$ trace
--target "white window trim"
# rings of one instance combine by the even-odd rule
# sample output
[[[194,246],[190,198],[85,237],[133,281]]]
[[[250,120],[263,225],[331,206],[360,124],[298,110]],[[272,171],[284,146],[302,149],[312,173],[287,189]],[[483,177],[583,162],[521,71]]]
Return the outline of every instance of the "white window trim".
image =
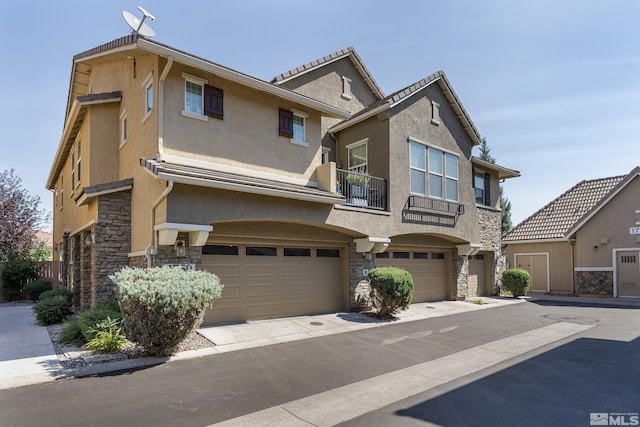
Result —
[[[75,188],[79,188],[81,181],[81,167],[82,155],[81,151],[82,145],[80,136],[76,141],[76,142],[73,149],[76,151],[76,177]]]
[[[350,100],[352,99],[351,88],[352,79],[349,78],[345,76],[342,76],[342,92],[341,96],[343,99]]]
[[[434,101],[431,101],[431,105],[432,109],[431,113],[431,123],[435,125],[439,125],[441,122],[439,111],[440,111],[440,104]]]
[[[291,144],[303,147],[309,147],[307,140],[307,123],[308,113],[307,113],[294,109],[289,110],[296,116],[303,118],[303,128],[304,132],[303,141],[296,140],[292,137],[290,140]]]
[[[460,159],[460,155],[457,153],[432,144],[427,143],[416,138],[410,137],[406,139],[410,147],[411,142],[418,143],[427,146],[426,173],[427,182],[424,195],[416,193],[410,193],[431,198],[429,194],[429,188],[428,175],[430,174],[428,160],[428,147],[456,157],[458,162],[458,178],[449,177],[447,176],[446,167],[446,156],[443,155],[443,174],[434,174],[442,177],[443,183],[443,197],[441,198],[432,197],[439,200],[448,201],[459,203],[460,201],[460,167],[459,163]],[[458,199],[454,200],[446,198],[446,178],[455,179],[458,184],[457,187]],[[410,170],[412,168],[410,164]]]
[[[209,117],[204,114],[204,93],[205,89],[204,86],[209,84],[207,79],[205,79],[183,72],[181,77],[185,80],[184,87],[184,98],[183,109],[181,115],[185,117],[200,120],[206,122],[209,120]],[[202,99],[201,108],[203,113],[201,114],[190,112],[186,110],[186,83],[189,82],[202,86]]]
[[[153,112],[153,98],[152,100],[152,104],[151,108],[147,111],[147,92],[150,86],[153,86],[153,72],[150,72],[141,85],[144,90],[144,94],[143,98],[144,102],[144,111],[145,113],[142,119],[142,123],[146,122]],[[153,95],[153,87],[152,89],[152,97],[155,98]]]
[[[346,145],[347,153],[347,170],[352,170],[350,169],[349,160],[349,150],[358,146],[362,145],[366,145],[366,160],[364,164],[364,165],[368,171],[368,143],[369,137],[362,139],[352,143]]]
[[[128,136],[127,110],[125,109],[124,109],[121,114],[119,118],[120,122],[120,143],[119,148],[121,148],[126,144]]]

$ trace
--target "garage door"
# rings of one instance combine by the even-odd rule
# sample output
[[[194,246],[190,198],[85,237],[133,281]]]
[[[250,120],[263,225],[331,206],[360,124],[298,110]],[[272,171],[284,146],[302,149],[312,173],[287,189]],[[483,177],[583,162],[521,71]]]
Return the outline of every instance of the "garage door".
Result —
[[[640,253],[637,251],[616,251],[617,267],[617,295],[623,297],[627,296],[634,297],[640,297]]]
[[[531,277],[530,291],[549,292],[549,283],[548,254],[516,254],[515,257],[516,268],[523,269],[530,273]]]
[[[402,268],[406,270],[412,275],[414,283],[414,293],[412,302],[434,301],[447,299],[447,270],[446,253],[439,251],[408,251],[393,250],[382,253],[376,255],[376,266],[392,266]]]
[[[221,299],[214,302],[213,306],[205,315],[204,324],[209,324],[274,318],[337,311],[342,310],[342,250],[338,248],[326,248],[232,245],[207,245],[203,247],[202,268],[219,276],[224,286]]]
[[[480,296],[484,296],[488,295],[486,287],[486,263],[485,258],[490,257],[483,254],[478,254],[469,257],[469,297]]]

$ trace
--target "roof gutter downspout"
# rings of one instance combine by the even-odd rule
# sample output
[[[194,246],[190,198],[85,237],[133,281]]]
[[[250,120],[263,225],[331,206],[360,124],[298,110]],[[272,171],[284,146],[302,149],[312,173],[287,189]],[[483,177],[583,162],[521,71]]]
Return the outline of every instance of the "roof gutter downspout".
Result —
[[[164,94],[164,83],[173,64],[174,60],[173,56],[168,56],[167,63],[164,68],[159,78],[158,99],[158,143],[156,156],[158,161],[163,161],[164,149],[163,145],[164,141],[164,121],[163,117]]]
[[[150,243],[145,249],[145,255],[147,259],[147,267],[150,268],[152,267],[151,250],[154,249],[154,252],[157,248],[156,237],[156,233],[154,229],[155,221],[155,214],[157,206],[167,197],[172,190],[174,186],[174,181],[169,179],[167,187],[159,197],[154,203],[152,207],[151,214],[151,221],[150,228],[151,234],[150,239]]]

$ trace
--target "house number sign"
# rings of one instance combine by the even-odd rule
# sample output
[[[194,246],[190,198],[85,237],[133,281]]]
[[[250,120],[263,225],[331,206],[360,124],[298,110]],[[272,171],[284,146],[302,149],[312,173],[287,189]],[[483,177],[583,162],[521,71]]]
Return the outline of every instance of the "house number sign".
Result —
[[[631,235],[635,235],[640,234],[640,227],[630,227],[629,232]]]

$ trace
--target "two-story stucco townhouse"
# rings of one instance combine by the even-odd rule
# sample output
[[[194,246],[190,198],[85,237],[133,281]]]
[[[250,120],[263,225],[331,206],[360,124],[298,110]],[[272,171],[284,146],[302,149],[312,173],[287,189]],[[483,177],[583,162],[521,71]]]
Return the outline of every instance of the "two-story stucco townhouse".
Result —
[[[225,285],[222,297],[205,316],[205,324],[358,309],[367,306],[366,271],[379,265],[398,265],[413,273],[415,285],[414,301],[462,298],[492,293],[499,273],[500,233],[499,180],[519,176],[518,172],[474,158],[470,153],[481,138],[442,71],[386,97],[353,48],[345,49],[276,77],[270,83],[142,37],[127,36],[74,57],[64,129],[46,186],[54,192],[54,238],[61,285],[74,289],[78,308],[114,297],[114,286],[107,276],[123,266],[183,265],[215,272]]]

